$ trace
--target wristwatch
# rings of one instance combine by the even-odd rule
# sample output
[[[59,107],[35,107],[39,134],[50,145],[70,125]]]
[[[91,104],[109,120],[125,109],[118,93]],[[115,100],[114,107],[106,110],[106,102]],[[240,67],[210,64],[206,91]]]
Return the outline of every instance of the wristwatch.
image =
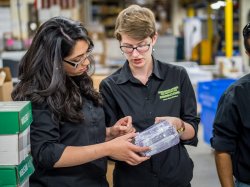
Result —
[[[183,120],[181,120],[181,127],[178,129],[177,130],[178,133],[181,134],[185,131],[185,125]]]

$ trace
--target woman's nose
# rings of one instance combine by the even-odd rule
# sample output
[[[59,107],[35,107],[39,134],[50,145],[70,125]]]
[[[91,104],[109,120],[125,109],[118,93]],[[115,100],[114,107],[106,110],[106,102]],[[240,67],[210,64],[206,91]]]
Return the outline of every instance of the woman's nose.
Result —
[[[87,57],[86,59],[82,61],[81,66],[88,66],[90,63],[89,59]]]
[[[131,54],[133,56],[138,56],[140,53],[136,50],[138,49],[134,49]]]

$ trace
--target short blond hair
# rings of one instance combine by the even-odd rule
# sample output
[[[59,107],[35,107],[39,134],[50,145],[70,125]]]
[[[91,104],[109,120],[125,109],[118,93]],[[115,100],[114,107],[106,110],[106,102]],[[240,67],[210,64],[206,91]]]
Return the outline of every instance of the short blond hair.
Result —
[[[150,9],[136,5],[132,5],[127,8],[121,11],[116,19],[115,32],[114,34],[116,39],[120,41],[122,40],[121,34],[126,34],[131,37],[135,39],[142,40],[148,37],[153,37],[156,33],[156,23],[154,14]]]

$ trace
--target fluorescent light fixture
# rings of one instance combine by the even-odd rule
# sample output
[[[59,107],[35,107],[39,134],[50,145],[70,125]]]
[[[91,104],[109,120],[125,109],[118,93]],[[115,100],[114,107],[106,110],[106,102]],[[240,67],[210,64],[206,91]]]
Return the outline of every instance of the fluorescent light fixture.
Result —
[[[212,9],[216,9],[216,10],[222,7],[225,7],[226,5],[225,1],[217,1],[217,2],[210,5],[210,6]]]

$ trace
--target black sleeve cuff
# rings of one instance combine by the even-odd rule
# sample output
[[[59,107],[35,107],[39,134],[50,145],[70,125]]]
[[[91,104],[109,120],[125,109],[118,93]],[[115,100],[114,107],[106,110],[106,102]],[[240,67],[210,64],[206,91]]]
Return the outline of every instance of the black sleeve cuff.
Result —
[[[192,139],[188,140],[180,140],[183,145],[188,145],[197,146],[198,142],[198,136],[197,138],[198,128],[199,118],[197,118],[194,126],[193,122],[184,121],[187,123],[191,125],[192,126],[193,126],[195,133],[194,137]]]
[[[216,136],[217,137],[212,137],[210,140],[211,146],[217,151],[230,152],[232,152],[230,153],[235,152],[236,145],[235,144],[235,140],[233,139],[226,139]]]
[[[66,145],[55,143],[48,143],[44,145],[40,152],[38,161],[40,166],[44,168],[53,168],[53,167],[55,164],[60,158],[63,152],[66,147]]]

